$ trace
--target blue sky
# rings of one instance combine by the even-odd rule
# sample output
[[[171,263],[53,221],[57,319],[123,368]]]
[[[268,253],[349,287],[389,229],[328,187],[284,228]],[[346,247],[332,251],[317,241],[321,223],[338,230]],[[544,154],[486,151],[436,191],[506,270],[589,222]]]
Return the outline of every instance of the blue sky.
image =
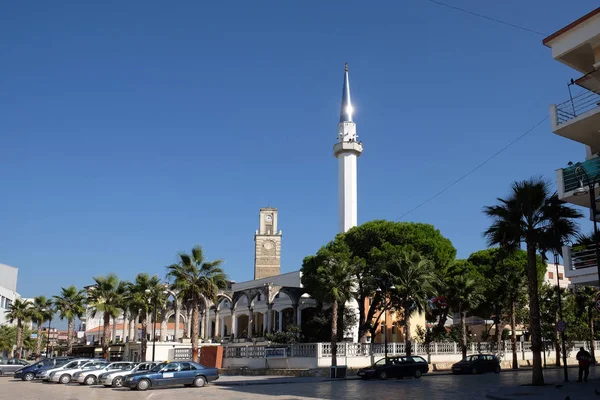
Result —
[[[424,1],[381,1],[368,6],[362,1],[156,2],[16,2],[4,4],[0,19],[0,82],[0,179],[2,190],[0,205],[0,262],[19,267],[19,290],[23,296],[55,295],[63,285],[88,285],[94,276],[115,272],[125,280],[141,271],[164,276],[165,266],[176,261],[176,253],[202,243],[209,259],[222,258],[229,277],[240,282],[253,278],[253,238],[260,206],[278,206],[283,233],[282,272],[299,269],[302,259],[333,238],[337,228],[337,163],[331,152],[337,132],[344,62],[348,61],[358,132],[366,147],[359,161],[359,222],[397,218],[493,154],[548,114],[548,105],[568,99],[566,82],[577,73],[552,60],[550,50],[541,44],[542,37],[477,18]],[[454,187],[403,219],[431,223],[453,242],[460,258],[486,246],[481,234],[489,223],[480,210],[507,193],[511,181],[541,174],[553,182],[555,169],[584,158],[584,147],[551,134],[549,120],[511,148]],[[597,7],[597,1],[503,1],[448,0],[449,3],[550,34]]]

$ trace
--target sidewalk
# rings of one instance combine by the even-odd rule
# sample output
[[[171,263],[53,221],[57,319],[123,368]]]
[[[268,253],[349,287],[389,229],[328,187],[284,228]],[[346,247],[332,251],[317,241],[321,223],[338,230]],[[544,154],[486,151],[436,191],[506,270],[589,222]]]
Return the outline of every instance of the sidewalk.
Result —
[[[584,383],[571,382],[565,383],[563,382],[557,383],[548,382],[544,387],[524,386],[509,386],[489,391],[486,395],[487,398],[495,400],[513,400],[517,399],[540,400],[567,400],[600,399],[600,379],[594,379]]]

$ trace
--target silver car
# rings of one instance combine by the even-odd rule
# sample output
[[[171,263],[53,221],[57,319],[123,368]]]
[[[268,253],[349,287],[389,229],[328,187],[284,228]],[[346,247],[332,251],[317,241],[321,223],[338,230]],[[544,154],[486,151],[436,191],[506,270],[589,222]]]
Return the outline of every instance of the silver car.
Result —
[[[48,381],[52,382],[56,382],[61,384],[65,384],[70,383],[74,374],[81,371],[88,371],[100,369],[105,367],[109,363],[102,359],[93,359],[72,368],[67,368],[65,365],[65,368],[49,373]]]
[[[106,387],[122,387],[126,376],[139,372],[143,372],[151,370],[155,366],[161,362],[141,362],[134,367],[130,370],[108,372],[100,374],[98,378],[98,382]]]
[[[12,374],[16,371],[24,366],[29,365],[27,361],[15,358],[10,358],[8,359],[4,358],[0,358],[0,376],[3,375]]]
[[[89,361],[89,358],[82,358],[78,359],[74,359],[64,364],[54,368],[44,369],[44,368],[40,371],[36,372],[35,378],[44,381],[48,381],[51,374],[57,371],[64,369],[70,369],[75,368],[80,365]]]
[[[72,380],[77,382],[82,385],[95,385],[98,381],[98,376],[104,373],[121,371],[125,371],[133,369],[138,363],[130,362],[120,361],[118,362],[113,362],[107,365],[103,368],[93,369],[85,369],[79,372],[74,373]]]

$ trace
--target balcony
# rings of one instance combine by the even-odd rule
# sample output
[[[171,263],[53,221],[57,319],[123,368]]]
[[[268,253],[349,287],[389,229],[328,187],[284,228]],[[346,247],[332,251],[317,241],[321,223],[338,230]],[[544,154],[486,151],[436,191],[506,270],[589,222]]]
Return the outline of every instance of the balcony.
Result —
[[[576,165],[557,170],[557,181],[558,195],[561,200],[587,208],[591,208],[590,199],[590,195],[576,196],[574,191],[581,186],[581,182],[577,178],[575,171]],[[595,157],[579,164],[586,172],[590,179],[593,179],[600,174],[600,157]],[[595,191],[596,197],[600,195],[600,186],[596,184]]]
[[[591,147],[595,153],[600,150],[600,68],[572,82],[570,86],[577,85],[583,90],[569,97],[570,99],[559,104],[552,105],[550,109],[552,124],[552,129],[554,133],[563,137],[582,143]]]
[[[563,261],[564,259],[565,276],[571,279],[571,283],[575,285],[585,284],[590,285],[590,284],[597,285],[598,281],[598,275],[597,262],[595,254],[595,244],[583,244],[581,245],[574,245],[571,247],[566,246],[562,248]]]

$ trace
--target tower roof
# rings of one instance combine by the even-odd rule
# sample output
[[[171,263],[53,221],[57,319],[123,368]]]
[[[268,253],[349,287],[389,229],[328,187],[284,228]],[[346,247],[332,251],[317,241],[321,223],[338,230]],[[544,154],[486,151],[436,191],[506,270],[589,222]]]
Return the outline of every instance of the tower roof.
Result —
[[[353,115],[353,110],[351,102],[350,90],[348,70],[348,65],[346,62],[345,67],[344,80],[343,89],[341,109],[340,119],[340,123],[345,122],[353,122],[352,113]]]

